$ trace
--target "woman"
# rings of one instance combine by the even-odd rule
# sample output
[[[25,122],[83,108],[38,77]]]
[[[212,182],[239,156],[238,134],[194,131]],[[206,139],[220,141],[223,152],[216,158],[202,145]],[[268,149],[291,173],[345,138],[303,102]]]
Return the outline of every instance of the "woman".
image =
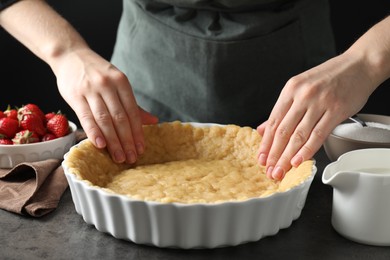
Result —
[[[144,150],[141,124],[156,123],[157,119],[139,106],[156,115],[163,121],[174,120],[226,123],[255,126],[270,117],[266,124],[262,124],[258,129],[264,136],[259,153],[259,162],[267,167],[267,176],[280,180],[288,169],[313,156],[333,127],[360,109],[376,86],[388,76],[383,70],[375,74],[367,71],[368,55],[359,55],[368,51],[366,43],[354,45],[348,55],[341,55],[307,71],[302,72],[334,56],[333,40],[330,26],[327,1],[321,0],[233,1],[226,0],[212,1],[186,0],[125,0],[112,62],[106,61],[90,49],[79,34],[44,2],[39,0],[23,0],[9,6],[0,13],[0,24],[39,57],[49,64],[57,78],[59,92],[76,113],[90,140],[99,148],[106,146],[115,161],[133,163]],[[349,102],[343,104],[352,88],[364,91],[355,91]],[[330,116],[328,112],[339,108],[337,114]],[[384,46],[378,43],[376,47],[385,53]],[[375,32],[367,42],[378,36]],[[277,102],[280,91],[285,84]]]

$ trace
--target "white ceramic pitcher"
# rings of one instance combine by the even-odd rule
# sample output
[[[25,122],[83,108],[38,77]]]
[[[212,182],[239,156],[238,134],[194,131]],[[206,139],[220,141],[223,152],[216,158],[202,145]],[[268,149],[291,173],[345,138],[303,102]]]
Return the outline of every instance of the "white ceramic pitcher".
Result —
[[[330,185],[334,188],[333,193],[332,224],[335,229],[342,235],[354,241],[366,244],[384,246],[390,246],[390,149],[382,148],[372,148],[352,151],[341,155],[337,161],[330,164],[325,168],[322,177],[323,183]]]

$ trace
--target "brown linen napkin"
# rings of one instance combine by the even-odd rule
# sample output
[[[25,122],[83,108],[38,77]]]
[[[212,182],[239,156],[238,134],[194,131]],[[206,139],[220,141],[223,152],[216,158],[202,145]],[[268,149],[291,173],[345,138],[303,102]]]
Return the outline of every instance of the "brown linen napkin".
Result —
[[[24,215],[29,215],[35,217],[40,217],[56,209],[59,201],[62,195],[67,188],[68,184],[61,165],[61,160],[57,159],[49,159],[43,161],[19,164],[12,169],[0,169],[0,208],[12,212]],[[78,131],[76,134],[76,141],[78,142],[86,137],[84,132]]]

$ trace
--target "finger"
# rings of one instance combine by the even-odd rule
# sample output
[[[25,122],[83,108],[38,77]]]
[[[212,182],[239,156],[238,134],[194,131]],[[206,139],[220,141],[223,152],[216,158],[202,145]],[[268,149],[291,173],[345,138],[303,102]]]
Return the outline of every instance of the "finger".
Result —
[[[83,98],[78,101],[74,101],[77,106],[72,107],[80,121],[81,126],[82,128],[85,132],[88,138],[94,145],[96,147],[100,149],[106,147],[106,142],[104,137],[99,127],[96,123],[92,112],[89,106],[87,101]]]
[[[268,121],[265,121],[256,128],[257,132],[262,136],[263,136],[266,128],[267,124]]]
[[[121,148],[124,153],[125,157],[125,161],[128,163],[134,163],[137,159],[137,153],[133,136],[133,131],[128,114],[122,104],[119,97],[121,95],[115,91],[110,91],[104,95],[104,101],[110,114],[112,123],[116,134],[116,138],[118,138]],[[113,137],[112,133],[109,138]]]
[[[265,151],[260,149],[263,147],[259,147],[259,150],[257,156],[258,161],[260,165],[265,166],[267,158],[265,153],[263,152]],[[267,126],[268,120],[267,120],[257,127],[257,131],[262,138],[263,140],[264,136],[265,130]]]
[[[159,120],[158,117],[157,117],[150,113],[144,110],[143,108],[139,107],[140,115],[142,124],[145,125],[157,124]]]
[[[128,129],[127,136],[122,137],[127,141],[131,139],[138,155],[142,154],[144,151],[144,140],[141,117],[139,109],[129,83],[126,81],[127,84],[123,84],[118,90],[118,95],[120,99],[120,102],[123,107],[125,112],[126,112],[126,116],[128,124]]]
[[[332,130],[337,124],[338,122],[332,114],[331,112],[326,112],[314,127],[310,134],[310,136],[306,143],[303,145],[292,159],[291,164],[296,167],[296,162],[302,162],[311,159],[314,155],[321,147],[323,143]]]
[[[284,175],[283,169],[279,167],[275,167],[280,158],[282,154],[289,142],[291,136],[302,119],[306,111],[305,112],[304,108],[297,107],[293,105],[281,122],[277,129],[275,133],[274,140],[268,156],[266,165],[267,167],[267,176]],[[268,168],[272,165],[272,170]]]
[[[107,104],[100,95],[93,95],[88,97],[87,101],[93,114],[94,119],[96,123],[100,129],[106,141],[106,145],[109,152],[113,160],[118,163],[123,163],[126,159],[126,157],[118,138],[116,131],[111,118],[111,115],[106,105]]]
[[[292,165],[291,163],[292,159],[307,141],[309,137],[312,130],[318,121],[323,115],[315,111],[309,111],[307,112],[299,123],[290,137],[287,145],[273,169],[271,176],[274,179],[281,180],[284,176],[286,172],[290,169]],[[296,162],[295,166],[299,165],[304,159],[299,156],[295,157]]]
[[[261,166],[266,166],[267,161],[270,149],[273,143],[274,138],[276,130],[278,127],[281,121],[284,117],[290,108],[292,104],[292,99],[291,101],[283,102],[281,97],[278,101],[277,101],[265,126],[264,134],[263,134],[258,154],[258,160]]]

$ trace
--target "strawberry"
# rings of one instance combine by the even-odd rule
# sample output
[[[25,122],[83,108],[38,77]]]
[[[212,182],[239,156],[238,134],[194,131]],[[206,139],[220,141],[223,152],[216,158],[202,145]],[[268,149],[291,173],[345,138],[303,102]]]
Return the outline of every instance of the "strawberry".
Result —
[[[52,133],[53,134],[57,137],[61,137],[67,135],[69,132],[69,123],[67,118],[64,114],[58,113],[49,120],[48,120],[46,128],[47,128],[48,132]]]
[[[41,119],[37,114],[31,113],[27,113],[19,115],[19,124],[22,130],[29,130],[34,132],[38,134],[39,136],[43,136],[46,132],[45,126],[44,125]]]
[[[17,120],[12,118],[6,117],[0,119],[0,135],[4,136],[2,137],[10,138],[14,137],[19,128],[19,124]]]
[[[46,113],[45,116],[45,126],[49,120],[57,114],[54,112],[48,112],[50,113]],[[59,111],[58,113],[60,113]]]
[[[12,140],[14,144],[23,144],[34,143],[39,142],[39,136],[34,132],[27,130],[22,130],[18,132],[17,132],[15,136]]]
[[[18,119],[17,114],[18,116],[18,112],[17,109],[11,109],[10,105],[9,104],[7,108],[4,112],[5,115],[10,118],[17,119]]]
[[[41,122],[45,122],[45,115],[43,112],[37,105],[29,103],[30,104],[24,105],[18,109],[18,117],[19,119],[21,115],[26,114],[35,114],[43,121]]]
[[[53,140],[57,138],[54,134],[50,133],[46,133],[41,139],[42,142],[47,141]]]
[[[5,138],[0,138],[0,145],[13,145],[13,143],[11,139]]]

